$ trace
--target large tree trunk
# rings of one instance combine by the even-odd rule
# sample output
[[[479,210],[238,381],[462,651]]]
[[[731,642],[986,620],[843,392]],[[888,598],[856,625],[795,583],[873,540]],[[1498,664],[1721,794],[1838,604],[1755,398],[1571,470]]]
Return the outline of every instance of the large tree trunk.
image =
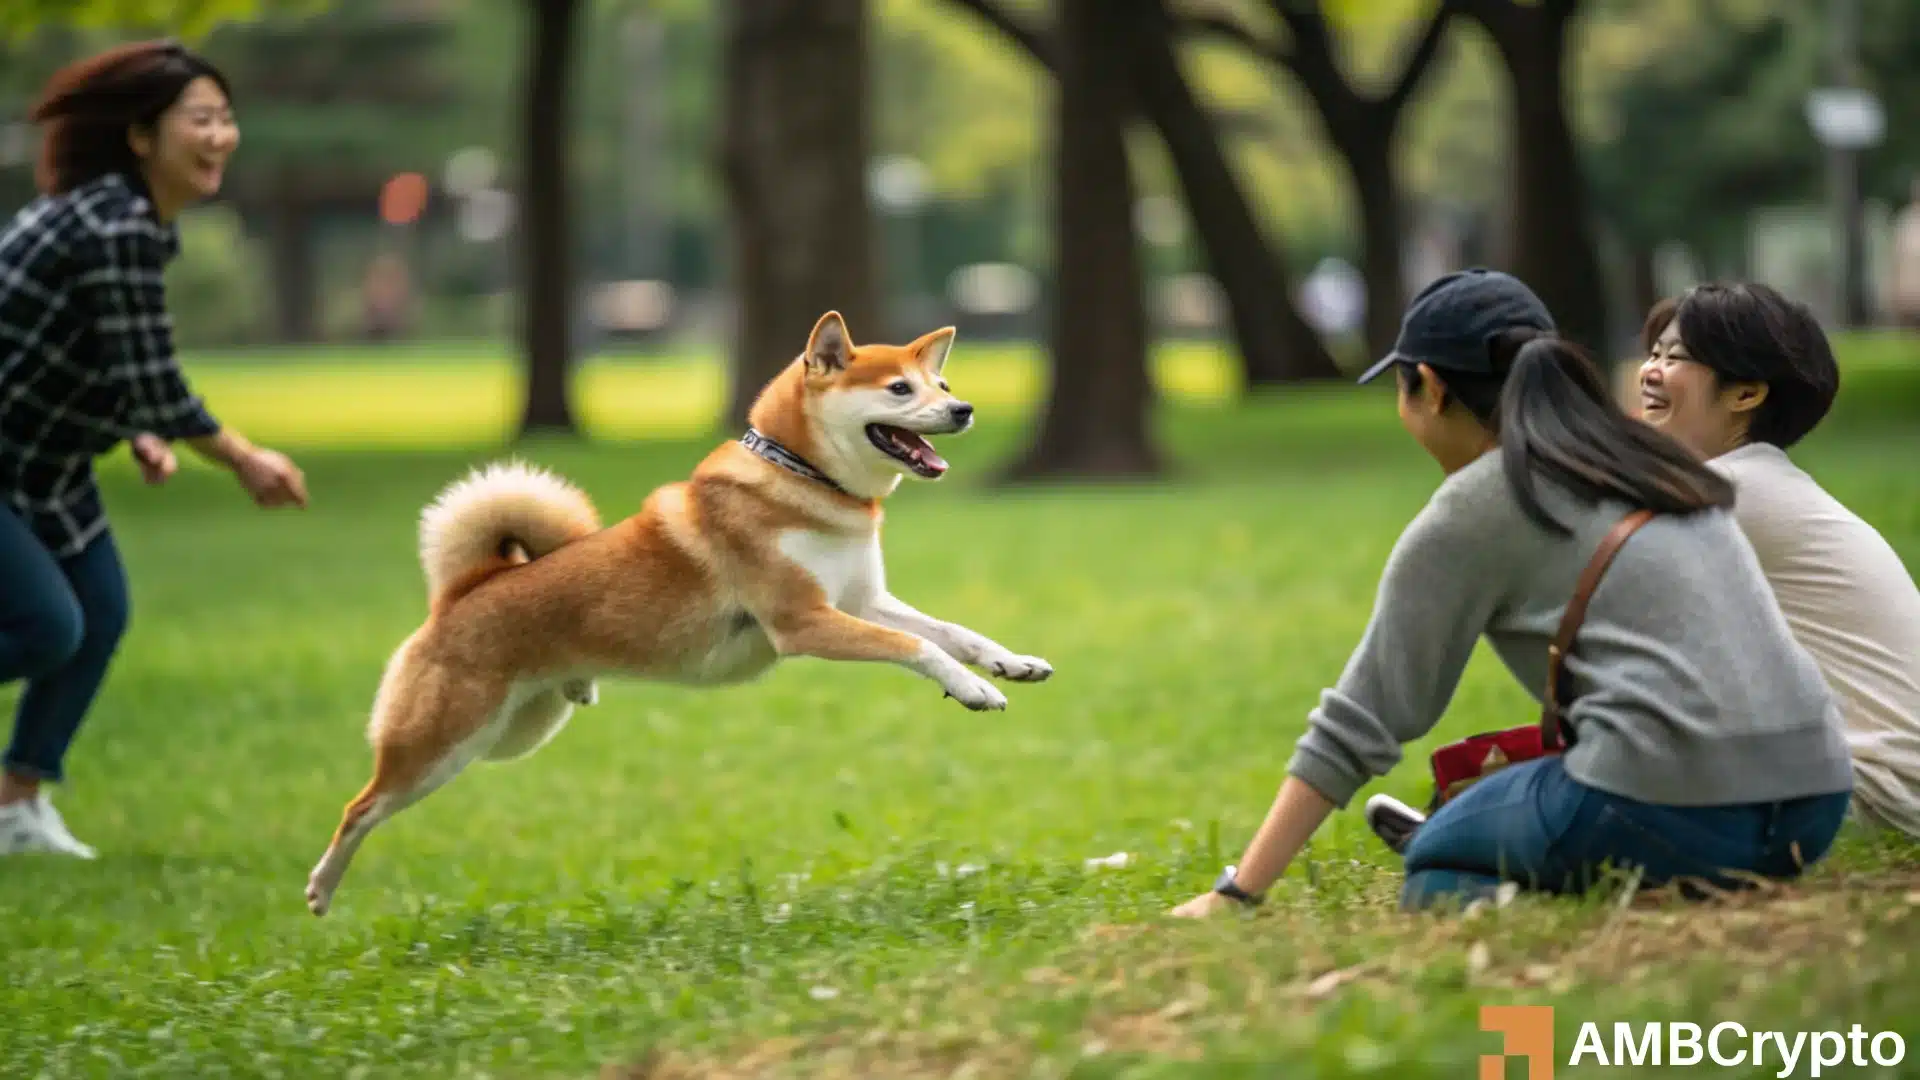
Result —
[[[1163,0],[1148,0],[1132,25],[1139,104],[1164,141],[1211,272],[1225,297],[1248,388],[1340,376],[1340,371],[1318,335],[1297,311],[1294,277],[1271,248],[1249,202],[1225,158],[1216,126],[1187,83],[1173,50],[1175,26]]]
[[[522,120],[526,171],[523,196],[522,273],[525,304],[522,329],[526,367],[526,392],[520,428],[522,435],[544,432],[576,433],[577,427],[568,396],[574,287],[567,175],[571,61],[581,0],[529,0],[533,29]]]
[[[1217,126],[1195,97],[1171,50],[1172,20],[1163,0],[1136,14],[1149,22],[1135,24],[1133,102],[1162,136],[1212,273],[1225,297],[1242,361],[1244,381],[1253,386],[1326,377],[1338,371],[1320,339],[1298,312],[1292,276],[1265,236],[1222,151]],[[1057,77],[1060,72],[1058,34],[1038,32],[994,0],[951,0],[1018,45]]]
[[[1552,312],[1562,335],[1592,350],[1605,351],[1609,345],[1606,297],[1588,195],[1567,110],[1566,93],[1567,37],[1580,0],[1476,0],[1466,8],[1485,27],[1495,43],[1509,77],[1512,116],[1510,152],[1514,201],[1509,250],[1504,260],[1511,272],[1531,286]]]
[[[1399,186],[1392,160],[1395,133],[1393,122],[1371,120],[1350,125],[1337,140],[1352,183],[1359,212],[1366,297],[1365,339],[1369,357],[1381,357],[1391,350],[1396,339],[1406,297],[1404,278],[1404,228]]]
[[[319,340],[317,261],[312,204],[291,180],[284,179],[268,194],[270,221],[269,242],[278,337],[285,342],[310,343]]]
[[[730,209],[731,249],[738,312],[727,420],[740,425],[766,382],[799,355],[818,316],[829,310],[841,311],[855,340],[884,333],[865,176],[869,156],[867,0],[731,0],[725,6],[723,125],[720,164]]]
[[[1133,223],[1135,191],[1125,140],[1129,38],[1137,28],[1137,0],[1056,0],[1058,73],[1054,109],[1055,286],[1049,334],[1053,362],[1051,387],[1032,447],[1008,472],[1009,479],[1137,477],[1156,474],[1162,466],[1149,431],[1153,392],[1148,366],[1148,336],[1140,255]]]

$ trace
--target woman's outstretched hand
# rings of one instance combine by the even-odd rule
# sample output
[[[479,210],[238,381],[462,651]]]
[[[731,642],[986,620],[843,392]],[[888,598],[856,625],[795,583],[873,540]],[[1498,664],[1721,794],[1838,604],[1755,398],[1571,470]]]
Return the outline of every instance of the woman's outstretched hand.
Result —
[[[163,484],[178,468],[177,460],[169,444],[159,436],[149,433],[143,433],[130,440],[130,450],[145,482],[150,485]]]
[[[289,459],[277,451],[255,447],[234,463],[237,479],[259,507],[268,508],[294,505],[304,509],[308,501],[303,472]]]

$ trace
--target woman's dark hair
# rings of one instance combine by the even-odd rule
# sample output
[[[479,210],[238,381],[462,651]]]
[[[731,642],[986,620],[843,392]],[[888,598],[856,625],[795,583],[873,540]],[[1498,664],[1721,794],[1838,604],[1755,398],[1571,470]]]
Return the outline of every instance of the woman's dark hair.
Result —
[[[1664,514],[1687,514],[1735,503],[1732,484],[1699,460],[1676,440],[1625,415],[1610,392],[1604,376],[1584,351],[1573,343],[1530,327],[1498,333],[1489,344],[1494,370],[1490,376],[1450,371],[1443,374],[1448,394],[1498,437],[1505,475],[1526,517],[1557,536],[1570,536],[1571,530],[1548,514],[1536,494],[1536,482],[1542,475],[1590,502],[1611,499]],[[1408,393],[1418,389],[1418,370],[1402,363],[1399,376]]]
[[[45,129],[36,175],[41,191],[58,195],[111,172],[137,176],[140,164],[128,141],[129,128],[153,128],[160,115],[176,102],[194,78],[211,78],[230,99],[232,94],[225,76],[206,60],[171,39],[123,45],[70,64],[53,75],[28,117]]]
[[[1829,341],[1811,309],[1767,285],[1750,283],[1706,283],[1654,304],[1643,325],[1642,342],[1648,353],[1668,326],[1677,320],[1680,338],[1691,358],[1714,372],[1717,385],[1729,382],[1761,382],[1768,387],[1767,395],[1751,417],[1747,439],[1787,449],[1799,441],[1825,417],[1837,395],[1840,373]]]

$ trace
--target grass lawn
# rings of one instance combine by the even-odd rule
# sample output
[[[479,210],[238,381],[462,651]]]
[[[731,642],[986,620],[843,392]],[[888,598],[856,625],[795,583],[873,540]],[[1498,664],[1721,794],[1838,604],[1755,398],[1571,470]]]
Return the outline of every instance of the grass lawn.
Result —
[[[1397,868],[1353,810],[1337,814],[1259,914],[1194,925],[1163,920],[1164,909],[1205,887],[1262,818],[1304,718],[1360,636],[1385,554],[1438,475],[1396,427],[1386,392],[1322,390],[1247,406],[1221,405],[1218,359],[1185,349],[1160,369],[1175,394],[1161,431],[1187,471],[1178,484],[999,495],[977,482],[1017,447],[1037,371],[1011,351],[973,359],[963,345],[949,375],[984,411],[978,432],[945,445],[951,478],[905,489],[888,514],[889,581],[905,599],[1056,664],[1049,684],[1010,687],[1007,713],[972,715],[902,671],[798,660],[749,687],[711,691],[612,683],[557,741],[522,764],[477,768],[373,835],[324,921],[304,911],[304,877],[369,767],[361,730],[382,662],[424,612],[412,532],[419,506],[466,465],[488,456],[511,405],[498,364],[344,358],[201,365],[198,382],[235,426],[299,454],[315,498],[307,514],[254,512],[228,479],[195,467],[154,491],[113,462],[108,495],[135,587],[134,630],[74,755],[60,806],[101,860],[0,862],[0,1075],[10,1077],[307,1077],[1054,1076],[1468,1077],[1499,1042],[1476,1027],[1481,1004],[1556,1004],[1562,1077],[1605,1074],[1563,1065],[1583,1022],[1667,1020],[1787,1030],[1901,1030],[1909,1046],[1902,1070],[1828,1069],[1823,1075],[1899,1075],[1920,1065],[1920,848],[1849,833],[1840,854],[1785,894],[1691,910],[1630,893],[1578,903],[1528,900],[1465,920],[1396,914]],[[600,442],[525,451],[580,481],[612,520],[706,452],[702,423],[721,385],[708,364],[674,361],[591,368],[581,395]],[[1858,343],[1836,418],[1795,456],[1920,567],[1920,346]],[[1532,703],[1483,647],[1442,726],[1373,789],[1424,799],[1426,749],[1471,730],[1528,721]]]

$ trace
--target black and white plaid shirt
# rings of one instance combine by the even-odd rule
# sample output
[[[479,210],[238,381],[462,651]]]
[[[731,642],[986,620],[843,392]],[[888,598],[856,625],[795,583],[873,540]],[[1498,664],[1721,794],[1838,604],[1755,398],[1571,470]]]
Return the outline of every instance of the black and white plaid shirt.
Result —
[[[22,209],[0,233],[0,495],[58,558],[78,554],[106,527],[106,516],[93,475],[93,459],[134,435],[149,432],[170,440],[212,434],[220,427],[187,385],[174,352],[163,286],[163,270],[179,250],[177,230],[158,221],[141,181],[112,173],[61,195],[40,197]]]

